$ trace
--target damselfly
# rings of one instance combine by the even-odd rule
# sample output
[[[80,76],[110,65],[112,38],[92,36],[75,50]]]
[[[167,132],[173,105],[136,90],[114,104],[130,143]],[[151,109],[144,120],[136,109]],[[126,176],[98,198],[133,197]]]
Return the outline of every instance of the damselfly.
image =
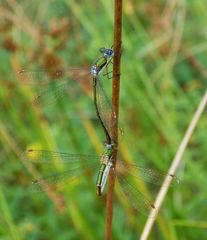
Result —
[[[27,84],[32,85],[37,88],[38,94],[34,100],[34,104],[37,105],[41,104],[45,106],[52,104],[61,98],[65,96],[67,91],[73,91],[78,86],[74,82],[78,82],[84,91],[87,91],[88,85],[88,79],[92,79],[93,83],[93,95],[96,112],[97,116],[106,136],[106,141],[111,144],[110,137],[111,139],[110,132],[112,127],[111,124],[111,114],[112,116],[111,105],[109,99],[105,90],[104,89],[102,81],[103,79],[110,78],[110,73],[108,68],[110,63],[112,64],[113,57],[114,53],[112,48],[100,48],[101,55],[94,63],[91,68],[82,68],[63,70],[48,71],[42,70],[36,70],[32,71],[28,70],[20,70],[17,74],[18,78],[22,84]],[[123,131],[120,127],[120,134],[123,135]]]
[[[57,191],[61,184],[67,182],[71,184],[73,180],[77,180],[86,176],[88,172],[97,174],[96,179],[96,184],[94,182],[94,187],[96,186],[96,190],[98,197],[103,194],[107,179],[110,170],[115,171],[116,177],[116,181],[120,187],[122,193],[129,202],[133,209],[141,212],[146,215],[151,211],[156,212],[156,206],[137,190],[137,181],[142,180],[157,185],[161,185],[165,177],[169,177],[172,181],[171,185],[175,185],[178,183],[178,179],[172,174],[168,173],[159,172],[132,164],[129,164],[122,161],[118,160],[116,166],[116,170],[114,169],[112,155],[112,146],[107,144],[102,156],[90,155],[73,154],[51,151],[30,149],[24,152],[21,157],[26,161],[31,161],[34,163],[41,164],[49,168],[50,174],[34,180],[29,187],[30,192],[37,192],[46,191],[51,188],[57,186]],[[64,164],[64,171],[60,171],[59,173],[51,174],[56,168],[58,164]]]
[[[105,132],[108,141],[109,139],[109,132],[111,128],[111,105],[106,92],[100,79],[106,79],[105,76],[109,79],[110,77],[110,73],[108,67],[112,62],[114,53],[112,48],[104,48],[99,49],[101,55],[93,64],[91,68],[76,68],[64,70],[44,71],[46,70],[21,70],[17,72],[17,77],[21,83],[27,85],[31,85],[35,88],[37,88],[38,94],[34,100],[34,105],[40,105],[47,106],[54,103],[58,100],[66,96],[66,92],[75,92],[75,91],[79,94],[80,92],[76,91],[77,86],[79,82],[79,86],[83,91],[87,92],[88,88],[90,88],[90,84],[93,81],[93,95],[96,112],[100,123]],[[88,81],[90,78],[92,81]],[[121,134],[123,135],[123,131]]]

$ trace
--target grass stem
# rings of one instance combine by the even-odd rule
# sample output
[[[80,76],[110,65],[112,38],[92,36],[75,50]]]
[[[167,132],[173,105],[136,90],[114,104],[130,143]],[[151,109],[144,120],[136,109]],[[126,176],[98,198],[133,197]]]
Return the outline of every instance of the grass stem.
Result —
[[[174,175],[176,171],[180,163],[181,163],[184,152],[195,129],[200,118],[200,117],[204,110],[207,104],[207,91],[206,91],[200,102],[200,103],[188,127],[180,145],[175,156],[169,169],[169,173]],[[160,209],[166,195],[172,179],[168,177],[167,176],[162,185],[166,187],[161,187],[161,188],[157,196],[154,204],[157,209],[157,212],[159,212],[159,208]],[[147,240],[148,238],[154,223],[156,216],[155,215],[152,219],[151,214],[150,214],[144,228],[140,239],[143,240]]]
[[[118,125],[119,107],[119,103],[120,81],[120,66],[121,60],[122,26],[122,0],[114,0],[114,47],[113,70],[112,93],[112,120],[111,118],[113,128],[111,129],[112,133],[112,137],[113,143],[118,144]],[[114,190],[115,180],[115,171],[111,170],[109,174],[108,185],[108,189],[106,203],[106,221],[105,238],[106,240],[110,240],[111,238],[112,223],[113,215]],[[114,149],[113,154],[114,163],[114,167],[115,169],[116,161],[117,149]]]

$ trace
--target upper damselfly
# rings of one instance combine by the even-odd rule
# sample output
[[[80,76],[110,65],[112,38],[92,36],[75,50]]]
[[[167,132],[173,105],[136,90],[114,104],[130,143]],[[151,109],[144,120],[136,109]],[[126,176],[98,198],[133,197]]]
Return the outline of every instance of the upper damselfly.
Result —
[[[102,79],[111,78],[111,73],[109,67],[110,64],[113,64],[112,60],[113,60],[114,53],[112,48],[107,48],[103,47],[105,48],[100,48],[100,57],[96,59],[91,68],[73,68],[65,70],[56,70],[52,71],[40,70],[22,70],[18,71],[17,76],[19,80],[22,84],[28,85],[32,85],[37,89],[38,93],[34,100],[34,105],[40,105],[47,106],[54,103],[58,100],[66,96],[66,92],[73,92],[77,87],[78,83],[81,88],[85,91],[90,87],[90,83],[93,82],[93,97],[97,116],[102,127],[105,133],[108,144],[111,136],[109,134],[111,130],[111,105],[109,99],[105,90],[102,83]],[[123,131],[121,129],[121,135],[123,135]]]

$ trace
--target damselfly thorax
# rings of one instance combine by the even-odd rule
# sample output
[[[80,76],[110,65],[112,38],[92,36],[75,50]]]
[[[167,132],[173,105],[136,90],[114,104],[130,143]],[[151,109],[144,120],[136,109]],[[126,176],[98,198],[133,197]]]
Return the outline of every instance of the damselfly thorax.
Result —
[[[112,157],[113,145],[111,144],[106,144],[105,147],[105,149],[101,157],[101,164],[98,175],[96,183],[97,193],[98,196],[101,196],[104,190],[108,177],[108,175],[112,166],[113,166]]]
[[[100,48],[100,50],[99,50],[102,55],[95,61],[91,68],[91,74],[93,77],[97,77],[106,67],[107,69],[108,64],[111,63],[114,53],[112,49],[110,47],[109,49],[105,48]],[[108,72],[106,68],[106,73],[108,76]]]

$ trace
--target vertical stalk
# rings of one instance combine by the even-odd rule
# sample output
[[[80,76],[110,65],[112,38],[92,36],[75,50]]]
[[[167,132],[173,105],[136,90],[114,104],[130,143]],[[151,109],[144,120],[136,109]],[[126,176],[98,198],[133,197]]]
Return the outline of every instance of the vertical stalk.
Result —
[[[122,23],[122,0],[114,0],[114,47],[113,70],[112,93],[112,126],[113,126],[111,130],[112,132],[112,142],[118,145],[118,125],[119,107],[119,103],[120,81],[120,71],[121,55]],[[115,180],[115,171],[112,169],[109,174],[108,183],[108,189],[106,203],[106,221],[105,238],[106,240],[110,240],[111,238],[112,223],[113,215],[114,190]],[[117,150],[115,147],[113,150],[114,168],[116,167],[116,162]]]
[[[207,91],[206,91],[200,102],[200,103],[186,131],[182,140],[175,156],[172,162],[168,172],[171,174],[175,174],[176,171],[180,163],[181,163],[184,152],[186,149],[192,135],[195,130],[195,129],[202,114],[207,105]],[[161,187],[159,193],[158,193],[154,204],[157,209],[157,214],[164,200],[171,182],[171,178],[167,177],[164,181],[162,186],[166,186],[165,187]],[[147,240],[155,221],[156,217],[157,216],[153,214],[155,213],[150,213],[150,214],[143,230],[140,239],[143,240]],[[152,216],[154,217],[152,219],[151,215]]]

